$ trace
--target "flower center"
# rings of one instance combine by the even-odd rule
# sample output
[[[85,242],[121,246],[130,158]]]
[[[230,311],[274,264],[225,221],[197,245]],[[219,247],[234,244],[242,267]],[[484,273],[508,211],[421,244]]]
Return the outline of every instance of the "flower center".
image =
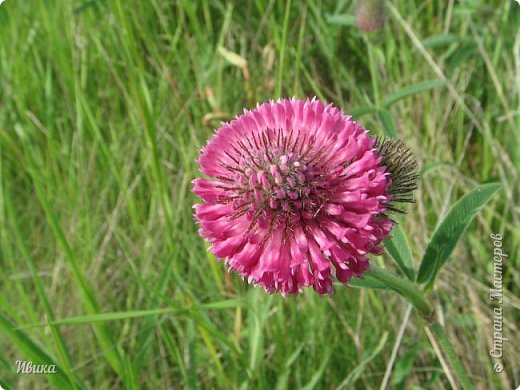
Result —
[[[309,169],[305,161],[301,161],[293,152],[288,154],[282,154],[271,163],[266,162],[264,169],[255,170],[250,168],[246,168],[244,177],[247,179],[246,189],[253,195],[254,203],[251,205],[260,205],[267,206],[271,209],[290,213],[309,205],[309,196],[312,191],[312,180],[314,176],[312,170]]]
[[[308,218],[315,217],[325,202],[326,198],[326,187],[323,182],[323,174],[317,173],[316,164],[320,161],[317,154],[309,143],[298,142],[299,137],[292,134],[286,135],[269,130],[260,136],[252,137],[249,149],[242,143],[235,149],[236,155],[230,156],[240,169],[235,169],[236,196],[233,203],[235,211],[234,217],[245,215],[252,222],[252,226],[257,223],[267,226],[271,223],[278,224]]]

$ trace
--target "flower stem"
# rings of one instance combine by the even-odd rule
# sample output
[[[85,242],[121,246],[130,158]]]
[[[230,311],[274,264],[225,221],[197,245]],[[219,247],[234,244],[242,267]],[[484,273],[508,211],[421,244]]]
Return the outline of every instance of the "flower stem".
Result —
[[[446,334],[443,328],[435,319],[433,307],[425,298],[422,292],[415,283],[391,273],[383,269],[371,266],[366,272],[366,274],[379,281],[389,288],[395,291],[408,300],[419,312],[427,320],[427,330],[431,330],[434,336],[440,348],[444,354],[449,365],[462,385],[464,389],[472,389],[473,386],[461,362],[455,353],[453,347]]]
[[[420,313],[427,321],[432,322],[434,312],[433,308],[428,301],[424,298],[423,294],[414,283],[399,277],[381,268],[371,267],[366,272],[366,274],[378,280],[407,299]]]

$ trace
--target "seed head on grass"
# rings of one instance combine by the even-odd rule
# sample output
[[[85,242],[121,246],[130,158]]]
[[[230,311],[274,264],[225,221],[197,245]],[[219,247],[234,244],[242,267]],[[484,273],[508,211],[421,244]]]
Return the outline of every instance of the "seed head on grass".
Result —
[[[199,234],[210,242],[212,252],[250,282],[261,286],[267,291],[296,295],[309,285],[320,294],[331,293],[335,274],[339,281],[346,283],[353,277],[360,277],[368,267],[368,254],[381,254],[381,241],[388,236],[394,222],[386,213],[395,209],[394,201],[413,201],[409,194],[416,186],[415,162],[404,144],[370,137],[365,129],[333,105],[326,106],[318,100],[284,99],[265,103],[222,125],[201,152],[199,163],[201,170],[207,177],[194,179],[194,191],[204,202],[194,206],[196,219],[200,225]]]

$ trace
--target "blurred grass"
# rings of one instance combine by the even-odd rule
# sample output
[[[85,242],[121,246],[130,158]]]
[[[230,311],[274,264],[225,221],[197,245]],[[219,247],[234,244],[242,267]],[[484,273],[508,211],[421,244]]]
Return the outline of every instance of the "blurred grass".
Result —
[[[500,180],[505,190],[478,216],[440,275],[433,295],[455,350],[479,388],[512,388],[520,383],[519,328],[519,191],[520,141],[520,8],[513,2],[456,1],[392,2],[385,31],[365,36],[355,29],[352,2],[201,1],[143,2],[118,0],[22,2],[10,0],[0,6],[0,310],[0,381],[5,388],[65,388],[68,380],[78,388],[379,388],[400,328],[405,328],[391,381],[397,387],[449,388],[448,382],[422,328],[422,320],[414,314],[403,324],[407,304],[387,291],[337,288],[334,297],[320,298],[309,291],[297,299],[269,296],[224,271],[198,236],[192,216],[191,180],[199,174],[195,162],[199,150],[222,120],[227,120],[259,102],[280,96],[315,96],[340,106],[376,133],[394,134],[405,139],[418,156],[425,176],[415,204],[401,222],[416,265],[438,220],[460,196],[481,182]],[[505,373],[495,375],[488,353],[492,342],[492,310],[487,296],[492,277],[492,233],[501,233],[510,256],[505,275]],[[64,368],[59,378],[16,375],[15,360],[52,360]],[[392,266],[387,256],[377,262]]]

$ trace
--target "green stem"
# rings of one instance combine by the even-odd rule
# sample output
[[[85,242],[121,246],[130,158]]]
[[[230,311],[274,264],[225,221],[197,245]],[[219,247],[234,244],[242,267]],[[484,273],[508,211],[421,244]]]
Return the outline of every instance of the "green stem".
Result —
[[[276,98],[281,98],[283,79],[283,75],[285,56],[287,48],[287,37],[289,26],[288,27],[289,21],[290,12],[291,4],[290,0],[286,4],[285,11],[280,49],[280,59],[278,65],[278,73],[275,88],[275,94]]]
[[[433,315],[434,311],[433,308],[428,301],[424,298],[423,294],[414,283],[399,277],[383,269],[375,267],[371,267],[366,272],[366,274],[378,280],[404,297],[418,310],[423,317],[429,321],[433,320]]]
[[[428,325],[437,339],[438,342],[441,349],[444,353],[446,358],[461,384],[464,389],[473,389],[473,386],[460,360],[454,352],[453,347],[446,334],[443,327],[437,322]]]
[[[369,61],[369,69],[371,76],[371,80],[374,97],[374,102],[376,107],[380,108],[380,102],[379,89],[377,81],[378,79],[373,47],[369,39],[365,37],[365,42],[367,46],[368,55]]]

